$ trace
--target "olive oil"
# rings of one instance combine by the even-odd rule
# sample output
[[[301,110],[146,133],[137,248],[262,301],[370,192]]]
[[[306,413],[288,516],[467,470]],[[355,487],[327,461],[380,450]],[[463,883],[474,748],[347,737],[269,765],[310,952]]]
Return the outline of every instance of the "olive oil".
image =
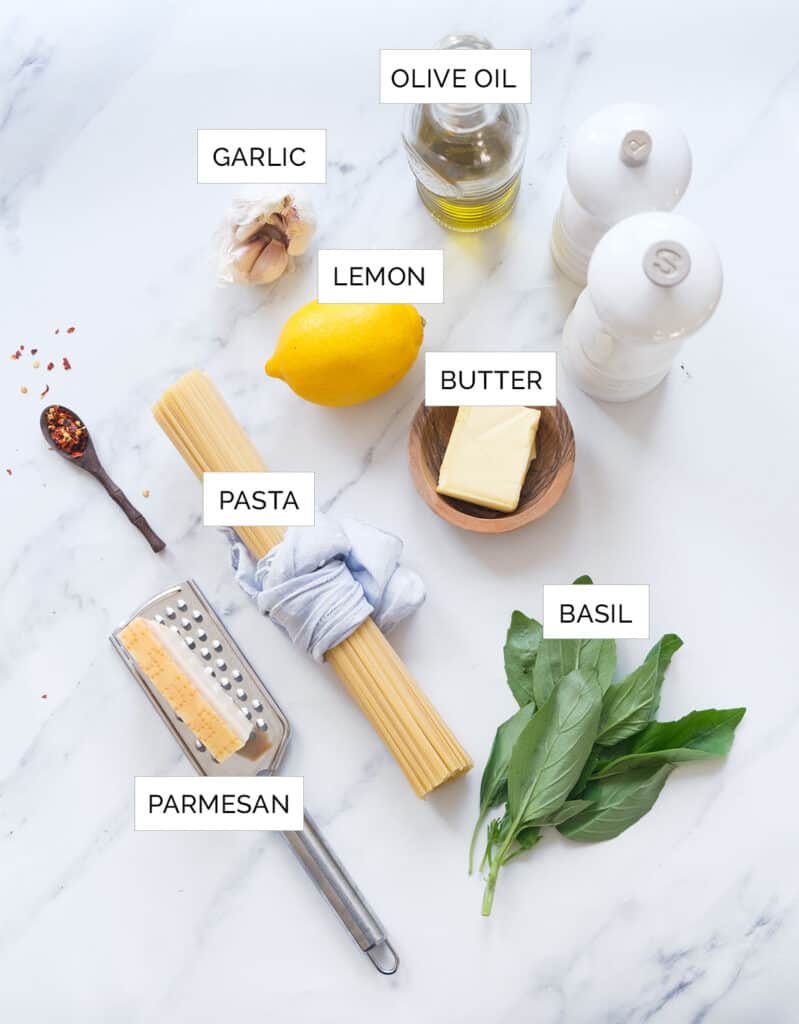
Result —
[[[473,232],[492,227],[509,215],[517,198],[527,139],[527,118],[524,106],[519,104],[419,104],[408,109],[403,134],[403,140],[410,165],[416,179],[418,192],[425,206],[438,221],[451,230]],[[450,36],[441,42],[438,48],[491,49],[489,41],[473,36]]]
[[[501,188],[497,193],[473,199],[450,198],[436,194],[417,181],[417,190],[424,205],[437,221],[451,230],[466,232],[476,232],[492,227],[502,221],[511,211],[515,203],[519,189],[519,174],[511,182]]]

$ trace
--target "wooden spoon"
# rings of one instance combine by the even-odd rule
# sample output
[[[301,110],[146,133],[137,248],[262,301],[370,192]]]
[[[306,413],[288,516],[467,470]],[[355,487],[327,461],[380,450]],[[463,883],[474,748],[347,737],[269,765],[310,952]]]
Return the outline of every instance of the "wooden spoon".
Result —
[[[66,459],[97,478],[110,496],[122,509],[136,528],[143,534],[154,552],[160,552],[166,547],[165,543],[152,529],[141,512],[134,507],[124,493],[113,481],[102,466],[87,427],[82,419],[70,409],[62,405],[50,405],[43,410],[40,419],[40,425],[44,438],[52,448]],[[67,444],[62,448],[53,432],[58,427],[58,420],[62,420],[71,431],[67,436]]]

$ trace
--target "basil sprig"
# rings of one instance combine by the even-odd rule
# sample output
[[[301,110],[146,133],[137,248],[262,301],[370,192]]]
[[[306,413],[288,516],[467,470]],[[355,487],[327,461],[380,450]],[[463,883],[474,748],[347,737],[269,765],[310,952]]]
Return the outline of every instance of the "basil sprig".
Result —
[[[554,827],[572,841],[593,842],[613,839],[649,812],[675,765],[725,756],[732,747],[735,731],[745,712],[745,708],[697,710],[674,722],[654,722],[665,674],[682,641],[676,634],[664,634],[637,669],[615,683],[616,645],[614,640],[545,640],[540,622],[514,610],[506,638],[504,660],[508,685],[520,709],[498,727],[481,782],[479,814],[469,851],[469,872],[481,825],[489,811],[504,804],[504,811],[488,823],[481,867],[487,875],[482,914],[490,915],[498,876],[504,865],[539,842],[543,828]],[[592,580],[584,575],[574,583],[590,585]]]

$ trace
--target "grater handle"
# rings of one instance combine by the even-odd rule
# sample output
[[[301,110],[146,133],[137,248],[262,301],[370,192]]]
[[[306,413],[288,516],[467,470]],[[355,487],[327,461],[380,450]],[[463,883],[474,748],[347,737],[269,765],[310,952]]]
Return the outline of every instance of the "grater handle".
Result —
[[[368,905],[357,887],[325,840],[312,818],[305,813],[303,830],[282,833],[320,892],[338,916],[362,951],[367,954],[378,971],[386,976],[395,973],[399,964],[399,959],[387,939],[382,924]]]

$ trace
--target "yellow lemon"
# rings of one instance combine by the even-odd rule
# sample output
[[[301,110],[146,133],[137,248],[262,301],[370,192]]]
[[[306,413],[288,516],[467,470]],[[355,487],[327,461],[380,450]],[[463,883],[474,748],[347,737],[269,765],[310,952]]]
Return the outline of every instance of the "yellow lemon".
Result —
[[[397,384],[414,363],[422,342],[424,321],[413,306],[405,304],[320,304],[314,300],[295,312],[286,322],[279,337],[275,351],[264,367],[267,375],[284,380],[300,397],[317,404],[329,406],[346,406],[364,402],[381,394]]]

